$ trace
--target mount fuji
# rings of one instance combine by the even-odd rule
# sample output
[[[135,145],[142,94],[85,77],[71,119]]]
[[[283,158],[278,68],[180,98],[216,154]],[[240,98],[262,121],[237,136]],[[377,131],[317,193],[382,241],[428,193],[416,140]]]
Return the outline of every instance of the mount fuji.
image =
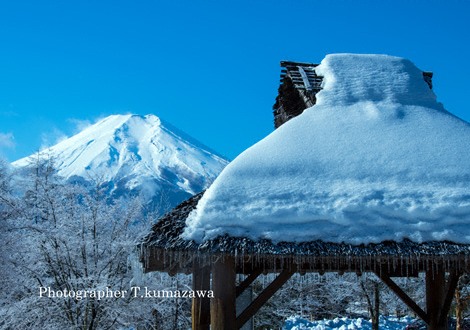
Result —
[[[70,181],[98,184],[107,187],[111,196],[116,197],[128,194],[137,194],[142,196],[148,201],[164,198],[167,207],[174,206],[186,198],[207,188],[210,184],[227,164],[228,160],[212,151],[208,148],[171,125],[154,115],[113,115],[105,118],[75,135],[41,152],[38,157],[46,157],[53,160],[58,175]],[[33,155],[15,161],[12,165],[17,168],[24,168],[33,163],[37,156]]]

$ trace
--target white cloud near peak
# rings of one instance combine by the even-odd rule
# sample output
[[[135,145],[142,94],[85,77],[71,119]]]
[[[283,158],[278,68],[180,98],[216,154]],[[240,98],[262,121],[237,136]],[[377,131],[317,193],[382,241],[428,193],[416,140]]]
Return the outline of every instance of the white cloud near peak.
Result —
[[[15,147],[16,146],[13,133],[9,132],[10,133],[4,133],[0,132],[0,148],[6,148],[11,149]]]

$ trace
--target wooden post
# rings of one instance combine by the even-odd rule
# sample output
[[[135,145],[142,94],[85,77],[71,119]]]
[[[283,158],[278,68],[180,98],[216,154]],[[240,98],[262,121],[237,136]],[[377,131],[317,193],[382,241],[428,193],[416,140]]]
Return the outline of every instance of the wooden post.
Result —
[[[214,296],[211,300],[210,308],[211,326],[211,330],[236,330],[236,275],[234,258],[231,256],[225,256],[219,258],[212,266],[212,288]]]
[[[446,289],[445,272],[442,267],[438,267],[426,271],[426,313],[428,317],[428,330],[448,330],[447,317],[441,317],[442,312],[447,316],[448,311],[444,311],[442,307],[446,294]]]
[[[192,330],[210,330],[210,298],[206,297],[202,298],[197,295],[192,299]],[[193,267],[192,281],[192,287],[193,291],[202,290],[206,291],[210,290],[210,267],[200,267],[196,260]]]
[[[379,282],[374,281],[373,283],[374,289],[374,309],[372,326],[373,330],[379,330],[380,308],[380,297]]]

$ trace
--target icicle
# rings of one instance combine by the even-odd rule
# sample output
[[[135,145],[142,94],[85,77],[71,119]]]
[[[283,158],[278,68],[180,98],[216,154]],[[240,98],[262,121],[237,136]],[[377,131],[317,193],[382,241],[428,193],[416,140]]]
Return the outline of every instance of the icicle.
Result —
[[[143,265],[139,262],[139,257],[136,252],[133,252],[129,254],[127,261],[132,273],[132,278],[130,282],[130,286],[141,285],[142,285],[143,281]]]

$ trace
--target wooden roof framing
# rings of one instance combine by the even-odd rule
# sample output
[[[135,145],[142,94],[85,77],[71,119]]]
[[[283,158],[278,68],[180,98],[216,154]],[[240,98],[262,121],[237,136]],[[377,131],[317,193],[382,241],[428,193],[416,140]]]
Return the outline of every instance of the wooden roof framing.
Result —
[[[285,69],[281,70],[280,82],[283,83],[286,77],[290,78],[293,83],[295,88],[315,93],[321,90],[322,78],[316,75],[315,68],[318,64],[297,62],[285,61],[281,61],[280,65]]]
[[[322,78],[316,74],[315,69],[317,64],[301,62],[281,61],[281,69],[279,93],[273,108],[275,127],[277,128],[287,121],[303,112],[307,108],[313,106],[316,102],[316,94],[321,90]]]
[[[316,95],[322,88],[323,77],[320,76],[314,71],[318,64],[302,62],[282,61],[280,63],[281,68],[280,81],[280,86],[278,90],[278,95],[273,106],[274,122],[275,128],[277,128],[289,120],[301,114],[306,109],[316,104]],[[424,80],[431,90],[433,86],[432,81],[433,73],[426,71],[422,73]]]

